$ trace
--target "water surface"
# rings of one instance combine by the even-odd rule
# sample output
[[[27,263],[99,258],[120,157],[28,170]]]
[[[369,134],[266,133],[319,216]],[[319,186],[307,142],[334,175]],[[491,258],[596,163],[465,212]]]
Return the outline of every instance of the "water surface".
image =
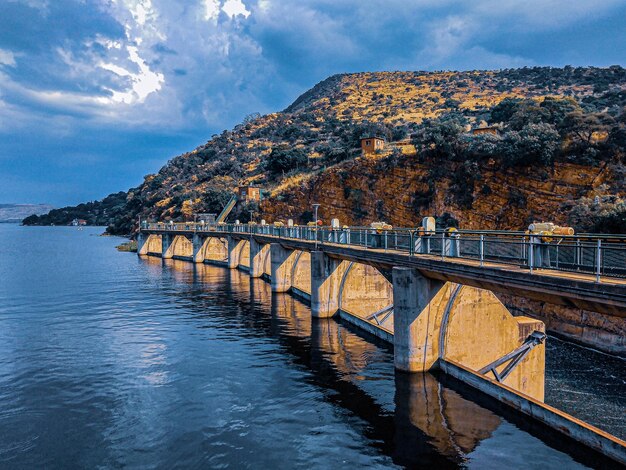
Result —
[[[488,468],[581,467],[590,463],[569,447],[529,428],[520,420],[475,399],[470,390],[431,375],[395,374],[391,348],[334,320],[312,321],[308,307],[287,295],[271,295],[268,284],[237,271],[176,261],[144,259],[114,250],[120,239],[96,236],[102,228],[26,227],[0,224],[0,468],[173,468],[328,468],[373,467]],[[624,362],[555,341],[548,349],[548,398],[588,415],[604,427],[623,433],[618,412],[624,412]]]

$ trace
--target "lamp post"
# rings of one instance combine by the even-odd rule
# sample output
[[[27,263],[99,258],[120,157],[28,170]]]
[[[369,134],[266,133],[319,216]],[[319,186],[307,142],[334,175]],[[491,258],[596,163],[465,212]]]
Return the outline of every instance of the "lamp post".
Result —
[[[315,250],[317,250],[318,242],[318,214],[318,210],[321,204],[317,203],[313,203],[312,205],[314,210],[314,214],[315,234]]]

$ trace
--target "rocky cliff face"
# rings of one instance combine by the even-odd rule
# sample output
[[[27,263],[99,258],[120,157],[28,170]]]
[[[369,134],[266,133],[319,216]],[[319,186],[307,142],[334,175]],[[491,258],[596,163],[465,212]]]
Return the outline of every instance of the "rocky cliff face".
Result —
[[[489,162],[479,168],[481,179],[475,183],[464,181],[464,190],[471,194],[473,201],[471,207],[462,207],[456,200],[455,180],[461,164],[455,162],[417,161],[415,155],[408,155],[403,164],[389,168],[382,157],[374,156],[358,158],[274,192],[261,205],[261,213],[268,221],[292,219],[300,221],[313,202],[321,202],[320,217],[328,221],[332,218],[339,218],[342,224],[355,225],[366,225],[376,220],[382,220],[400,227],[418,226],[424,216],[448,213],[465,229],[500,229],[523,230],[533,221],[548,220],[561,224],[568,223],[568,212],[562,209],[582,196],[592,197],[603,191],[606,182],[615,180],[613,171],[605,165],[594,167],[559,162],[549,169],[540,168],[504,169],[495,162]],[[435,179],[432,174],[432,167],[437,167],[439,176]]]

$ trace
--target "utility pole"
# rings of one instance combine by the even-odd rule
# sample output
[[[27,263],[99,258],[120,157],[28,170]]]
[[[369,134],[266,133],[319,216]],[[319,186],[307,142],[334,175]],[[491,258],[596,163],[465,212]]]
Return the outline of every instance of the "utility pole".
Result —
[[[318,203],[313,203],[312,205],[314,209],[314,214],[315,234],[315,249],[317,252],[318,242],[318,209],[321,205]]]

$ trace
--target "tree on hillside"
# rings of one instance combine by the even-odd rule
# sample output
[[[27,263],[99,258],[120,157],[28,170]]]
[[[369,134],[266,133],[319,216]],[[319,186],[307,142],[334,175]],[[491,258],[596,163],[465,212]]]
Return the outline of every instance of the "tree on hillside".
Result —
[[[522,100],[518,98],[505,98],[499,103],[491,110],[491,118],[490,122],[495,123],[504,122],[508,122],[517,109],[518,105]]]
[[[558,127],[567,115],[573,112],[582,111],[582,109],[576,100],[570,97],[566,98],[547,97],[541,102],[540,107],[549,113],[546,117],[548,122]]]
[[[508,167],[521,166],[528,166],[533,164],[552,165],[560,147],[560,135],[552,125],[543,123],[538,124],[530,123],[525,126],[519,131],[511,131],[507,132],[501,142],[499,152],[503,159],[504,166]]]
[[[420,128],[413,136],[413,143],[418,151],[426,156],[437,158],[447,158],[457,159],[461,156],[463,149],[462,136],[464,133],[464,123],[455,117],[447,119],[425,120]]]
[[[607,233],[626,233],[626,201],[616,196],[610,195],[605,195],[594,198],[582,197],[571,210],[568,216],[568,222],[580,232]]]
[[[609,116],[603,113],[585,113],[581,110],[577,110],[566,115],[561,123],[560,128],[562,133],[585,147],[590,147],[593,143],[594,134],[599,133],[608,132],[610,124],[613,124],[613,119]]]
[[[506,123],[506,127],[513,130],[520,131],[528,124],[550,123],[550,112],[539,104],[533,100],[523,100],[517,104],[514,112]]]
[[[579,104],[572,98],[564,98],[546,97],[543,101],[538,102],[532,99],[520,99],[506,98],[492,109],[491,114],[491,123],[503,122],[508,129],[520,131],[525,125],[531,123],[547,123],[559,127],[564,118],[570,113],[582,110]]]
[[[265,169],[273,176],[280,175],[303,166],[307,164],[308,155],[304,150],[299,148],[293,149],[285,147],[277,147],[272,150],[265,162]]]
[[[245,116],[243,120],[243,124],[247,124],[251,123],[255,121],[261,117],[261,114],[258,112],[254,112]]]
[[[481,134],[479,135],[472,135],[468,137],[466,150],[469,159],[477,160],[486,159],[499,156],[500,146],[502,141],[502,137],[498,135],[488,134]]]
[[[190,221],[193,216],[193,205],[192,201],[188,200],[183,201],[181,208],[181,212],[186,221]]]

